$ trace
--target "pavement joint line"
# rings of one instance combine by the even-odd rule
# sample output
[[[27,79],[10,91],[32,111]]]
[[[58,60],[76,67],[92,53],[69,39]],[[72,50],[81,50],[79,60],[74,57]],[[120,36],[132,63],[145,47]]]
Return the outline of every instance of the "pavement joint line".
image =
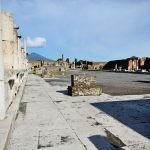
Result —
[[[130,146],[134,146],[144,144],[149,144],[149,142],[142,142],[142,143],[130,144],[126,145],[129,147]]]
[[[47,90],[48,96],[49,96],[53,103],[56,107],[58,111],[62,116],[66,122],[68,124],[70,128],[76,136],[77,138],[86,150],[88,150],[86,146],[81,140],[78,136],[77,134],[71,126],[66,119],[63,114],[57,106],[56,104],[51,97],[48,92],[47,89],[43,92],[46,92]],[[45,82],[45,81],[44,80],[44,82]]]

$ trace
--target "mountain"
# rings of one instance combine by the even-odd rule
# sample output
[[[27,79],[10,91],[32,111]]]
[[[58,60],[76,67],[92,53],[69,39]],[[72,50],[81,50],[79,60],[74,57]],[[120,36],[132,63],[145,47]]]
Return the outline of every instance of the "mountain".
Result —
[[[41,55],[36,53],[31,53],[30,55],[29,53],[27,57],[29,61],[45,61],[54,62],[54,60],[52,60]]]

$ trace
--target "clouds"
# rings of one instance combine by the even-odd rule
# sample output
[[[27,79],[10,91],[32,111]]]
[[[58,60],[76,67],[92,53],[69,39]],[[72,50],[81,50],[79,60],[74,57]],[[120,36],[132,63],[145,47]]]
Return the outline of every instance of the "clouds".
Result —
[[[42,37],[30,38],[29,36],[27,39],[27,46],[31,48],[42,48],[46,46],[46,39]]]
[[[16,22],[20,25],[20,29],[24,36],[30,36],[34,37],[41,36],[47,38],[47,47],[49,51],[47,51],[46,55],[51,55],[52,57],[56,57],[62,53],[62,52],[69,57],[77,57],[91,59],[103,60],[112,59],[117,59],[121,57],[128,57],[132,55],[140,56],[145,55],[150,56],[150,49],[149,51],[150,43],[150,18],[148,17],[150,13],[150,0],[82,0],[31,0],[33,1],[25,0],[15,0],[8,3],[8,0],[6,0],[8,4],[5,4],[6,9],[11,10],[14,14]],[[139,52],[139,48],[142,52]]]

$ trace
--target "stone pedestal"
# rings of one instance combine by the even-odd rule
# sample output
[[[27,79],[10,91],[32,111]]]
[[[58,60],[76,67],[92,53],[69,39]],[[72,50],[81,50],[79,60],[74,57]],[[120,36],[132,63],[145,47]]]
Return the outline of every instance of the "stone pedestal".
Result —
[[[102,91],[102,88],[101,87],[96,85],[96,77],[87,75],[71,75],[71,86],[68,86],[68,94],[72,96],[97,96],[101,95]]]

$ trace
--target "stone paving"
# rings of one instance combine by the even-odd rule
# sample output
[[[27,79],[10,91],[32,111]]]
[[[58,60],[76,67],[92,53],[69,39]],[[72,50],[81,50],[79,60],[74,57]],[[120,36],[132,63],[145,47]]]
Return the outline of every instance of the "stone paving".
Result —
[[[66,94],[67,87],[63,86],[52,86],[47,83],[39,77],[33,75],[29,75],[25,88],[23,97],[20,106],[14,129],[11,136],[10,141],[9,150],[38,150],[36,149],[44,150],[98,150],[96,149],[105,150],[150,150],[150,140],[149,142],[150,134],[150,94],[137,96],[133,95],[127,96],[112,96],[105,94],[100,95],[102,96],[85,96],[71,97]]]

